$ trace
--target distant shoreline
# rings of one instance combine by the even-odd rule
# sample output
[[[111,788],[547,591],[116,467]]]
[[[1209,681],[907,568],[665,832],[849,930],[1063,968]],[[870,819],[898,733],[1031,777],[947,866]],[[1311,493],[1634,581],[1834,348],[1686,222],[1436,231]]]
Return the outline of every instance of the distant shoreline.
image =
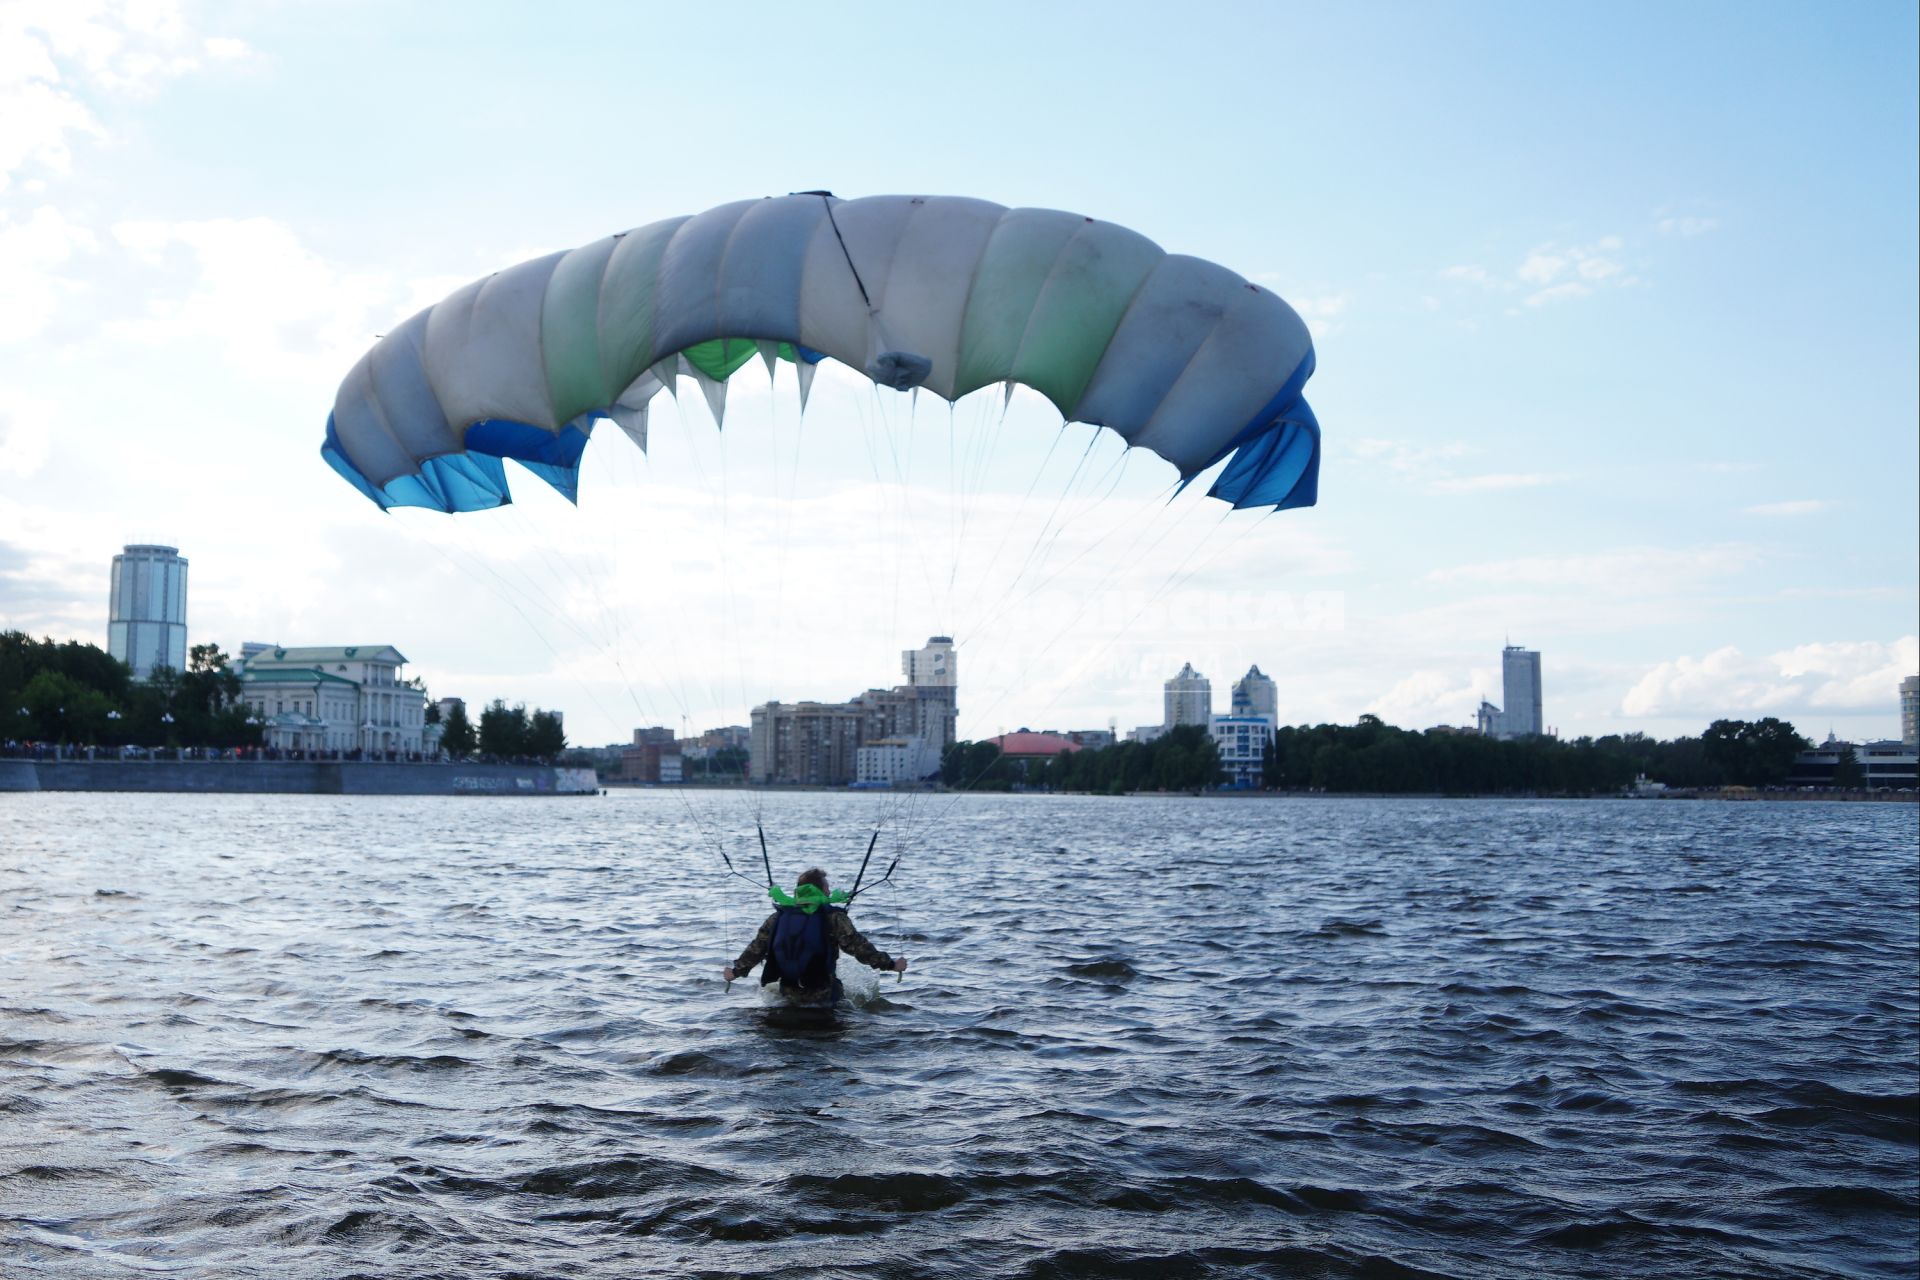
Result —
[[[600,794],[591,770],[536,765],[330,761],[187,761],[38,760],[0,758],[0,793],[83,792],[291,795],[571,796]]]

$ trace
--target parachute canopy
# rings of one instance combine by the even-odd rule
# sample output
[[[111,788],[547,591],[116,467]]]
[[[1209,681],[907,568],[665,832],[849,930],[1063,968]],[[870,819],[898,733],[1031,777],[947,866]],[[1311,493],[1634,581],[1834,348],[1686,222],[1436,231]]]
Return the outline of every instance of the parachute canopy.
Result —
[[[726,378],[756,355],[796,362],[803,400],[817,362],[830,356],[897,390],[921,386],[951,401],[992,383],[1020,383],[1045,395],[1066,419],[1105,427],[1174,464],[1185,482],[1226,459],[1209,493],[1238,507],[1308,507],[1316,498],[1320,430],[1301,393],[1315,363],[1307,327],[1281,298],[1218,265],[1165,251],[1135,232],[1079,215],[954,197],[881,196],[842,201],[820,192],[730,203],[691,217],[671,218],[512,267],[465,287],[385,334],[348,374],[338,392],[321,453],[332,467],[374,502],[464,512],[510,502],[503,459],[512,458],[573,499],[579,459],[595,422],[610,417],[644,449],[649,401],[681,375],[696,378],[720,418]]]

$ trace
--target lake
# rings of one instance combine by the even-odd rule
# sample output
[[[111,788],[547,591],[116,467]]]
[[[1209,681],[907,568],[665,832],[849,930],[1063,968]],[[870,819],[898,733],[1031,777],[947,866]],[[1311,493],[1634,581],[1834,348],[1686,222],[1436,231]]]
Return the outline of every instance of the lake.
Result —
[[[870,1277],[1912,1276],[1920,1265],[1920,810],[1905,804],[751,795],[656,791],[577,800],[39,794],[0,797],[0,1272],[8,1276],[563,1277],[788,1275]],[[878,946],[912,959],[903,981],[842,964],[857,1004],[836,1027],[795,1029],[774,1018],[753,979],[724,990],[719,973],[765,915],[759,877],[758,820],[782,884],[816,862],[847,888],[877,821],[883,836],[854,920]]]

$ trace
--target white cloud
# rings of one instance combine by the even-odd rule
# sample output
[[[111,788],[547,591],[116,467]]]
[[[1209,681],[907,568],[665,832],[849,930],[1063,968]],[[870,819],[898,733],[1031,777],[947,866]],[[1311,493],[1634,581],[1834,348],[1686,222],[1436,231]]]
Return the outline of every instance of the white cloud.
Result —
[[[1660,218],[1656,224],[1658,231],[1662,234],[1689,238],[1711,232],[1719,226],[1719,219],[1699,216],[1669,216]]]
[[[1447,494],[1462,494],[1539,487],[1558,482],[1563,477],[1545,473],[1490,473],[1477,475],[1437,477],[1429,483],[1430,491]]]
[[[181,292],[148,303],[145,315],[111,326],[118,335],[153,344],[180,342],[212,344],[230,361],[258,372],[280,372],[337,379],[371,343],[377,330],[395,318],[394,286],[386,276],[340,269],[303,245],[292,229],[270,218],[250,218],[173,222],[122,222],[113,227],[113,237],[142,263],[165,269],[183,254],[193,268],[191,283]]]
[[[1438,272],[1439,279],[1499,293],[1524,292],[1526,305],[1535,307],[1591,295],[1598,288],[1638,284],[1618,255],[1626,248],[1624,238],[1610,234],[1586,243],[1565,245],[1553,242],[1541,244],[1526,253],[1511,273],[1496,272],[1476,264],[1453,265]]]
[[[1828,509],[1832,505],[1824,500],[1805,499],[1753,505],[1742,509],[1746,514],[1771,517],[1786,516],[1797,516],[1817,514]]]
[[[62,296],[74,286],[56,271],[76,253],[95,249],[97,242],[91,231],[75,224],[51,206],[42,206],[24,221],[14,222],[0,211],[0,300],[0,345],[19,342],[38,334],[53,316]]]
[[[1527,306],[1532,307],[1589,296],[1593,291],[1589,286],[1578,281],[1567,281],[1530,294],[1524,301]]]
[[[1584,593],[1596,592],[1631,597],[1694,589],[1703,582],[1736,574],[1759,562],[1758,551],[1736,544],[1693,549],[1629,548],[1589,555],[1524,557],[1432,570],[1424,576],[1434,584],[1487,584],[1505,587],[1561,587]]]
[[[1557,482],[1564,477],[1543,473],[1520,473],[1458,474],[1452,464],[1473,452],[1464,443],[1456,442],[1421,445],[1383,438],[1362,438],[1345,444],[1342,451],[1399,475],[1418,480],[1429,493],[1450,495],[1536,487]]]
[[[194,72],[209,60],[230,63],[252,56],[249,46],[234,37],[197,37],[172,0],[8,0],[0,17],[0,190],[29,165],[60,175],[71,171],[73,141],[78,138],[104,139],[107,134],[84,98],[87,90],[135,96],[155,91],[167,81]]]
[[[0,24],[0,190],[6,189],[15,173],[32,164],[56,173],[66,173],[71,167],[70,139],[76,135],[103,137],[104,131],[88,109],[62,84],[60,74],[43,42],[29,35],[21,25]]]
[[[26,396],[9,387],[0,387],[0,475],[24,479],[30,477],[42,467],[49,452],[54,409],[46,402]]]
[[[1897,705],[1897,687],[1903,677],[1920,671],[1920,637],[1910,635],[1893,642],[1814,642],[1765,657],[1748,657],[1731,645],[1697,658],[1684,656],[1659,664],[1645,673],[1624,697],[1620,709],[1628,716],[1678,716],[1751,718],[1760,715],[1803,716],[1820,713],[1892,715]]]
[[[1317,296],[1301,296],[1291,297],[1286,300],[1307,323],[1314,336],[1318,338],[1338,328],[1338,319],[1346,309],[1349,298],[1344,292]]]
[[[1494,685],[1492,670],[1472,673],[1463,677],[1457,670],[1418,670],[1402,678],[1385,693],[1368,702],[1364,708],[1388,723],[1413,728],[1423,728],[1438,724],[1463,724],[1471,722],[1479,701]]]

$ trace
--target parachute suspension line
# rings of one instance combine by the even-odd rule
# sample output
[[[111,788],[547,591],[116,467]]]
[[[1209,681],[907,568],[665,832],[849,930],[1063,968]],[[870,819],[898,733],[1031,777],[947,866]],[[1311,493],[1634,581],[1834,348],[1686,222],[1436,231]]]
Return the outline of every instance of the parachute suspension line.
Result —
[[[1062,422],[1041,462],[1022,497],[1022,504],[1032,497],[1066,430],[1066,423]],[[1014,521],[1008,520],[1003,523],[1000,539],[979,576],[983,580],[990,576],[992,570],[999,562],[1011,533]],[[975,586],[964,606],[970,614],[979,597],[981,587]]]
[[[849,902],[858,895],[861,889],[861,884],[880,835],[880,828],[876,826],[864,855],[848,898]]]
[[[834,210],[832,197],[822,194],[821,198],[831,226],[861,297],[869,312],[873,311],[873,306],[857,267],[852,260],[850,252],[838,225]]]
[[[1056,499],[1039,533],[1028,549],[1020,567],[988,616],[990,622],[1002,612],[1025,577],[1068,497],[1073,490],[1099,438],[1099,428],[1095,428],[1087,447],[1076,463],[1066,485]]]
[[[1132,616],[1125,625],[1108,638],[1099,648],[1086,655],[1070,669],[1068,676],[1069,680],[1103,656],[1117,640],[1119,635],[1125,633],[1150,609],[1169,592],[1183,585],[1210,563],[1216,557],[1211,557],[1187,569],[1212,537],[1235,513],[1233,509],[1229,509],[1222,514],[1221,519],[1208,527],[1200,542],[1191,550],[1167,579]],[[956,792],[946,805],[935,815],[934,825],[942,824],[965,791]],[[1264,522],[1266,516],[1258,520],[1248,523],[1232,546],[1237,548],[1252,530]],[[1054,637],[1028,665],[1029,669],[1051,649],[1061,635],[1065,634],[1064,630]],[[994,762],[989,762],[968,784],[976,782]],[[1042,706],[1041,710],[1049,710],[1059,697],[1057,692],[1055,697]],[[1164,532],[1161,539],[1156,541],[1155,545],[1166,536]],[[1168,527],[1168,532],[1177,525]],[[1268,517],[1276,512],[1269,511]]]
[[[775,880],[771,867],[769,850],[762,823],[756,821],[756,830],[766,875],[766,885],[771,890],[775,885]]]
[[[1129,450],[1123,452],[1095,484],[1112,479],[1105,489],[1060,523],[1039,559],[1039,566],[1045,566],[1065,529],[1108,500],[1124,478],[1127,461],[1132,456]],[[1093,539],[1067,562],[1028,588],[1026,598],[1036,596],[1064,576],[1089,554],[1105,545],[1122,526],[1116,523]],[[979,624],[981,630],[986,630],[1007,610],[1016,604],[1013,593],[1019,582],[1017,578],[994,608]],[[1176,486],[1169,486],[1167,493],[1171,494]]]
[[[473,560],[493,581],[492,590],[522,621],[533,635],[552,655],[557,665],[564,666],[564,658],[545,633],[529,616],[514,597],[517,588],[494,571],[487,559],[468,547]],[[726,855],[718,834],[682,796],[682,802],[700,837],[711,843],[724,859]],[[575,674],[573,679],[594,706],[609,720],[614,719],[605,703]],[[429,538],[427,543],[464,577],[471,577],[445,548]],[[638,704],[637,695],[629,684],[629,693]],[[468,531],[462,529],[462,536],[472,540]]]

